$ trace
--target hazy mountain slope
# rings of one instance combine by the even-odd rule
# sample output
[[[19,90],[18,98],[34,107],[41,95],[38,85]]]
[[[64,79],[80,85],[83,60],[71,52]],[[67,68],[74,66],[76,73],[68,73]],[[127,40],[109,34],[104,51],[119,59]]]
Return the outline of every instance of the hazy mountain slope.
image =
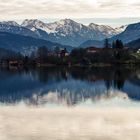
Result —
[[[50,49],[52,49],[56,47],[57,46],[61,48],[65,48],[70,49],[72,48],[69,46],[64,46],[60,44],[56,43],[52,43],[52,42],[40,39],[38,39],[30,37],[19,35],[18,35],[4,32],[0,32],[0,48],[3,48],[26,54],[32,53],[30,52],[36,49],[41,46],[46,46]]]
[[[140,49],[140,38],[138,39],[128,43],[127,46],[131,48],[138,49]]]
[[[100,48],[102,48],[104,45],[104,41],[93,40],[89,40],[83,43],[78,47],[83,48],[85,48],[93,46]]]
[[[124,32],[121,33],[111,38],[111,42],[113,40],[119,39],[123,41],[125,43],[127,43],[137,39],[140,38],[140,23],[134,23],[136,24],[132,24],[128,25]]]
[[[124,41],[122,42],[126,44],[130,42],[131,42],[140,38],[140,23],[134,23],[136,24],[131,24],[127,26],[128,27],[122,26],[122,27],[124,31],[121,33],[117,35],[110,38],[109,39],[110,43],[113,41],[118,39]],[[101,44],[103,44],[104,40],[98,41],[98,45],[96,40],[89,40],[85,42],[80,45],[81,46],[86,46],[84,47],[93,46],[101,47],[100,43]]]

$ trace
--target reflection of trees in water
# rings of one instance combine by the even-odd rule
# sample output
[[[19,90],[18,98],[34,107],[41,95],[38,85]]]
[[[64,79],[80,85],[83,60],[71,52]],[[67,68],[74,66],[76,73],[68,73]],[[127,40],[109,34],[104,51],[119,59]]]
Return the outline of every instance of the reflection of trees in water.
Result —
[[[131,70],[123,68],[119,68],[107,67],[105,68],[101,68],[85,69],[81,69],[83,70],[79,69],[73,70],[71,72],[72,77],[75,79],[85,80],[90,82],[94,82],[102,80],[104,80],[105,84],[107,89],[110,89],[112,87],[119,89],[122,89],[124,85],[125,81],[126,80],[130,78],[133,72]]]
[[[63,78],[63,80],[67,80],[68,76],[67,70],[64,68],[63,69],[57,68],[41,68],[37,69],[37,76],[39,81],[45,83],[46,83],[51,80],[53,80],[57,82],[61,81]]]
[[[104,80],[106,85],[107,89],[111,89],[109,88],[114,85],[114,87],[119,89],[123,88],[123,86],[125,82],[125,80],[130,79],[133,74],[133,70],[125,68],[107,67],[103,67],[89,68],[85,67],[81,68],[69,68],[65,67],[43,68],[44,67],[33,70],[25,69],[24,68],[24,73],[22,70],[21,74],[25,73],[28,74],[30,73],[33,77],[38,78],[35,80],[38,80],[43,83],[46,83],[52,80],[54,82],[58,82],[63,80],[67,80],[71,77],[76,80],[80,80],[84,81],[93,82],[93,83],[99,81]]]
[[[127,80],[128,79],[130,75],[128,74],[132,74],[127,71],[125,71],[120,69],[116,69],[114,70],[109,72],[107,75],[109,75],[108,78],[105,79],[105,84],[108,91],[111,87],[121,90],[122,88],[123,90],[123,87],[126,79]]]
[[[123,72],[119,71],[121,70],[116,70],[118,71],[115,71],[114,80],[114,87],[119,88],[117,89],[122,89],[123,88],[126,77],[124,76]]]
[[[57,99],[60,103],[61,102],[65,101],[68,105],[73,105],[78,103],[79,102],[84,101],[88,99],[94,100],[103,96],[106,98],[110,96],[110,89],[113,88],[117,89],[122,90],[124,85],[125,81],[132,78],[134,74],[133,69],[114,67],[88,68],[67,68],[61,67],[63,68],[56,67],[58,68],[40,68],[35,70],[31,70],[27,69],[19,73],[22,74],[33,75],[30,77],[32,77],[39,82],[43,83],[46,87],[46,90],[45,87],[42,91],[38,92],[28,91],[30,92],[24,93],[22,92],[21,94],[12,92],[4,95],[5,94],[0,94],[0,101],[3,102],[15,103],[23,99],[25,100],[29,100],[31,104],[38,104],[38,100],[39,101],[47,95],[49,91],[50,85],[55,83],[56,85],[63,81],[68,81],[71,79],[78,81],[85,82],[90,84],[90,89],[87,87],[81,87],[77,90],[72,88],[71,86],[68,92],[63,92],[63,88],[56,93]],[[98,84],[103,84],[103,81],[106,88],[106,89],[96,85],[97,82],[102,82]],[[33,98],[35,93],[37,98]],[[55,92],[56,88],[54,91],[52,87],[52,92]],[[12,73],[13,75],[14,77],[14,73]]]

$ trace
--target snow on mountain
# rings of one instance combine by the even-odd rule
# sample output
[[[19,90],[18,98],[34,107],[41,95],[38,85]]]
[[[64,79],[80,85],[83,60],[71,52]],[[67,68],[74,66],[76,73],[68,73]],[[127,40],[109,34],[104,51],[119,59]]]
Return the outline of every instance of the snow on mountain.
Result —
[[[47,25],[51,28],[50,29],[57,31],[56,32],[62,33],[62,32],[66,35],[72,34],[74,32],[79,32],[82,28],[84,25],[81,24],[69,19],[63,19],[65,20],[61,20],[53,23],[51,23]]]
[[[48,25],[41,21],[36,19],[35,20],[31,19],[30,20],[26,19],[26,21],[25,19],[21,25],[22,26],[27,28],[33,31],[37,31],[35,30],[40,29],[48,33],[48,34],[53,33],[56,31],[52,31],[54,30],[48,26]]]
[[[117,34],[117,33],[115,29],[107,25],[99,25],[92,23],[90,25],[89,23],[89,28],[97,32],[101,32],[102,33],[108,37],[112,37],[112,36]]]
[[[65,19],[51,23],[45,23],[36,19],[35,20],[31,20],[25,19],[21,25],[20,25],[14,21],[4,21],[0,22],[0,32],[5,32],[19,35],[32,37],[58,43],[61,44],[76,47],[86,47],[94,45],[98,47],[102,47],[104,42],[104,38],[109,38],[110,43],[114,40],[118,39],[122,40],[126,44],[132,41],[136,40],[140,38],[140,23],[137,23],[123,26],[115,28],[115,29],[109,26],[105,25],[99,25],[92,23],[87,26],[80,23],[78,23],[70,19]]]
[[[118,39],[124,41],[122,42],[126,44],[130,43],[129,45],[127,46],[131,46],[133,48],[139,48],[140,31],[140,30],[140,22],[138,23],[136,23],[128,25],[122,26],[118,28],[114,29],[118,32],[122,32],[110,38],[109,37],[109,41],[110,43]],[[100,41],[94,40],[89,40],[87,41],[86,41],[80,45],[80,47],[84,47],[93,46],[101,47],[103,46],[104,40]],[[133,42],[131,43],[129,42]]]
[[[125,43],[126,43],[136,40],[140,38],[140,22],[138,23],[136,23],[128,25],[125,30],[121,33],[111,38],[113,39],[110,40],[114,40],[119,39],[123,41]]]
[[[14,21],[2,21],[4,22],[0,22],[0,30],[1,32],[5,32],[17,34],[21,35],[34,37],[38,37],[34,32],[26,28],[21,26],[17,23]]]
[[[105,39],[106,38],[110,38],[110,40],[119,39],[120,39],[126,43],[139,38],[140,34],[140,23],[132,24],[127,26],[127,25],[115,28],[115,29],[109,26],[105,25],[99,25],[92,23],[87,26],[69,19],[64,19],[51,23],[45,23],[39,20],[35,19],[25,19],[21,25],[13,21],[6,21],[0,22],[0,31],[23,35],[25,36],[29,36],[54,42],[66,45],[77,47],[84,42],[88,40],[93,40],[100,41]]]
[[[118,34],[123,32],[124,30],[125,32],[125,28],[126,29],[128,25],[123,25],[119,27],[116,27],[115,29]]]
[[[81,43],[90,39],[90,40],[94,39],[95,40],[101,40],[106,38],[111,37],[117,34],[114,29],[108,26],[103,25],[99,25],[91,24],[88,26],[86,26],[80,23],[78,23],[70,19],[65,19],[51,23],[43,23],[43,22],[36,19],[34,20],[26,20],[28,19],[24,20],[21,26],[25,27],[35,32],[40,36],[40,38],[46,39],[50,41],[57,42],[61,43],[62,44],[74,46],[79,46]]]

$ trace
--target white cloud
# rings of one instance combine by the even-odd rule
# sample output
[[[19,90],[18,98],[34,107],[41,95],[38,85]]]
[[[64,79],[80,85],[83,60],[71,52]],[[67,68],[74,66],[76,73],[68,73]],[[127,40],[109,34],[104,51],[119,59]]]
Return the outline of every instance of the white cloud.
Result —
[[[99,18],[108,17],[110,18],[115,17],[139,17],[140,15],[140,4],[139,0],[69,0],[19,0],[10,0],[12,1],[6,0],[0,0],[0,19],[13,19],[34,18],[69,18],[67,17],[76,18],[88,18],[101,17]]]

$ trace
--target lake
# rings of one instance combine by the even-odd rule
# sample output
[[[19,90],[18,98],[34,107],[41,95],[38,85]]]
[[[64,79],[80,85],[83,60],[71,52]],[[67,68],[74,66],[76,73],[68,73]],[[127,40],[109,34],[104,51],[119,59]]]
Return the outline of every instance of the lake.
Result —
[[[52,140],[92,140],[90,139],[99,140],[120,140],[125,138],[128,140],[140,140],[139,130],[140,132],[140,114],[139,110],[140,104],[140,68],[138,68],[127,66],[115,66],[113,67],[99,67],[89,68],[85,67],[81,68],[80,67],[74,68],[76,67],[37,68],[33,69],[29,68],[21,69],[9,69],[1,68],[0,71],[0,125],[0,140],[45,140],[47,139]]]

